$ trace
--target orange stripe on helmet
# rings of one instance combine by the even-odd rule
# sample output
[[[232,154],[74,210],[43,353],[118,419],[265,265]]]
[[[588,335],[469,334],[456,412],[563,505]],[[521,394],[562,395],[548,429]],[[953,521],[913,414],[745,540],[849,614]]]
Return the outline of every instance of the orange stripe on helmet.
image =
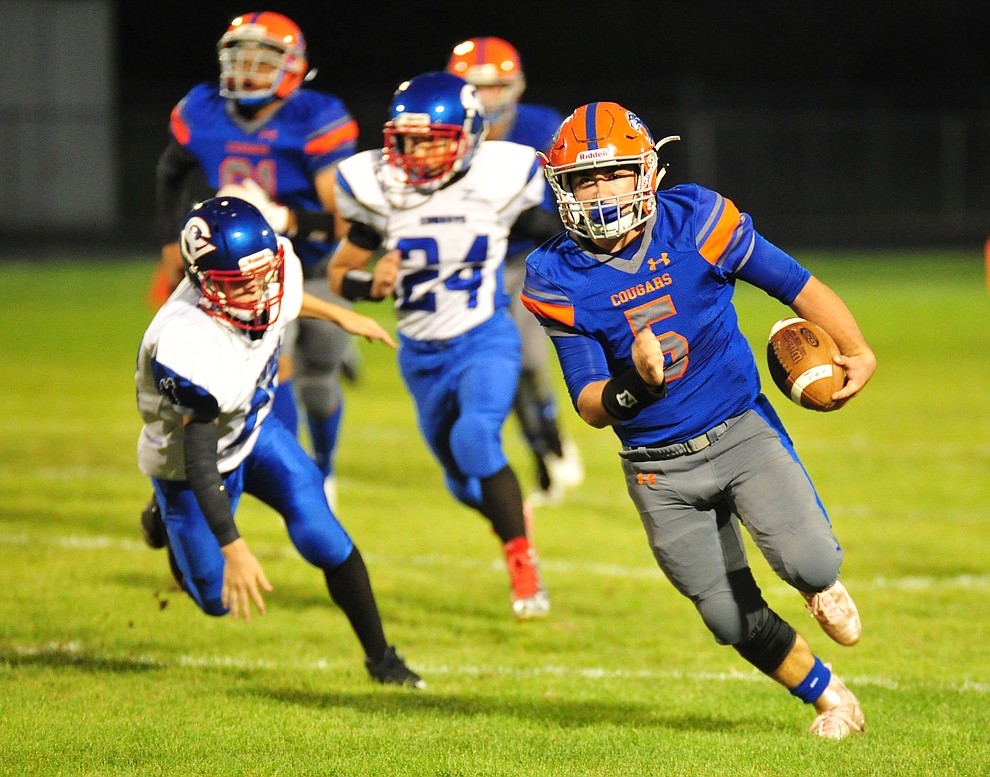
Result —
[[[184,146],[189,143],[191,136],[191,132],[187,124],[182,118],[180,109],[181,104],[174,107],[170,116],[170,131],[179,143]]]
[[[702,255],[710,264],[715,265],[721,257],[739,224],[740,218],[740,213],[735,205],[725,197],[723,210],[713,230],[699,250]]]
[[[535,299],[524,294],[520,294],[520,298],[526,308],[531,312],[543,318],[555,321],[570,327],[574,326],[574,310],[573,306],[558,305],[542,302]]]
[[[352,120],[341,126],[315,138],[307,142],[304,147],[304,152],[308,155],[317,155],[331,152],[344,143],[358,139],[359,129],[356,121]]]

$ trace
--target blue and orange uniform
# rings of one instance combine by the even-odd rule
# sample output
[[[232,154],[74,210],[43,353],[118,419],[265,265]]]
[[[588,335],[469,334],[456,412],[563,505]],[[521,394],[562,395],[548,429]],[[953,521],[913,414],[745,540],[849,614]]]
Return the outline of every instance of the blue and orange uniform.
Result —
[[[250,177],[274,199],[296,211],[319,211],[323,209],[314,185],[315,175],[354,153],[357,147],[358,127],[341,100],[333,95],[305,89],[298,90],[285,99],[275,112],[259,123],[249,121],[238,114],[229,101],[219,95],[215,83],[203,83],[193,88],[172,110],[169,127],[172,137],[195,158],[205,175],[209,186],[215,191],[228,184]],[[293,244],[305,268],[326,257],[333,248],[331,241],[321,241],[307,235],[295,237]]]

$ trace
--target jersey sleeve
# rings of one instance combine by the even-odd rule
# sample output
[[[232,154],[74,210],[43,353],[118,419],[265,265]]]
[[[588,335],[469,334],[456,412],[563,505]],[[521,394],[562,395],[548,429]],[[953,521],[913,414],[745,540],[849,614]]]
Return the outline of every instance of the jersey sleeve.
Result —
[[[604,350],[595,338],[583,332],[576,326],[574,305],[566,292],[536,271],[532,265],[527,265],[527,273],[520,299],[527,310],[534,315],[544,328],[555,348],[568,392],[575,407],[581,391],[590,383],[610,378],[610,373]]]
[[[363,177],[372,176],[374,172],[359,164],[361,157],[353,157],[354,164],[348,164],[337,168],[335,182],[335,205],[337,214],[349,222],[364,224],[372,229],[384,240],[386,233],[386,217],[363,204],[356,193],[359,185],[368,181],[358,180]],[[377,182],[371,181],[374,185],[371,190],[377,187]]]
[[[732,201],[713,191],[699,187],[695,226],[695,243],[698,250],[707,261],[726,275],[738,278],[758,287],[785,304],[791,303],[810,278],[810,273],[790,256],[757,233],[748,214],[740,212]]]
[[[318,127],[305,137],[304,151],[307,157],[307,166],[310,173],[315,176],[321,170],[338,163],[356,152],[359,133],[358,124],[345,109],[340,101],[334,100],[325,107],[318,119]]]
[[[209,421],[219,417],[219,403],[217,398],[205,387],[196,382],[194,375],[194,364],[190,357],[192,350],[189,345],[186,328],[179,325],[173,325],[165,328],[160,336],[157,349],[152,361],[152,372],[158,392],[183,416],[190,416],[199,421]]]

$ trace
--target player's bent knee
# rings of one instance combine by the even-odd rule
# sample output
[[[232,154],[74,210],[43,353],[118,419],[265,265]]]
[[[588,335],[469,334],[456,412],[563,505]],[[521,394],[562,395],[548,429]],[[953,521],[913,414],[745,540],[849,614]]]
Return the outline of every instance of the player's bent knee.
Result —
[[[801,591],[814,592],[825,590],[838,579],[843,556],[834,539],[830,538],[816,538],[803,544],[795,555],[793,566],[787,564],[790,582]]]
[[[765,674],[772,675],[781,665],[794,646],[797,632],[792,627],[771,610],[766,609],[767,616],[756,630],[745,639],[732,645],[744,659]]]
[[[450,445],[452,453],[461,471],[470,477],[481,478],[489,476],[499,471],[506,465],[507,461],[500,444],[500,426],[478,414],[461,416],[453,426],[450,433]]]
[[[749,623],[745,613],[734,596],[729,592],[722,592],[696,602],[696,607],[704,622],[719,644],[733,644],[744,640],[750,630]]]

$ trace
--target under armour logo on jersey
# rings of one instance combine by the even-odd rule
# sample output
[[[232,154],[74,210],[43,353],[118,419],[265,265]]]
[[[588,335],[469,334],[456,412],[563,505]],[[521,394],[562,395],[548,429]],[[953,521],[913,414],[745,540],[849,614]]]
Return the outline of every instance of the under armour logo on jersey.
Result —
[[[646,485],[655,486],[656,474],[654,473],[637,473],[637,484],[641,486]]]
[[[648,264],[651,271],[656,271],[658,266],[662,264],[666,266],[670,264],[670,260],[668,256],[667,252],[662,252],[660,259],[648,259]]]
[[[200,257],[217,250],[217,246],[213,244],[209,240],[212,236],[209,226],[205,220],[195,215],[189,219],[181,234],[182,251],[184,255],[191,264],[195,264]]]

